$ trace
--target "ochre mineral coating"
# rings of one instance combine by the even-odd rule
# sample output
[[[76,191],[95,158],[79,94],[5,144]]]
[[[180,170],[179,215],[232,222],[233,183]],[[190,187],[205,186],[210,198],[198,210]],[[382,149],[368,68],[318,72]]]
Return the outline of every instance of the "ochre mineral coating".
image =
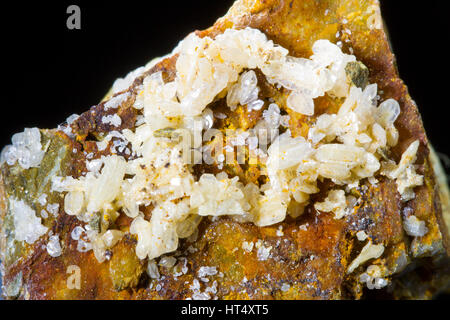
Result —
[[[95,158],[109,151],[98,151],[95,141],[113,128],[101,120],[104,115],[118,113],[122,119],[121,129],[134,127],[138,111],[131,107],[144,77],[161,70],[166,80],[174,78],[176,55],[165,59],[137,79],[129,90],[131,97],[116,110],[104,110],[104,102],[92,108],[71,125],[76,137],[70,138],[59,130],[41,130],[48,149],[40,167],[24,170],[18,165],[1,167],[0,184],[1,254],[3,281],[3,293],[7,298],[30,299],[184,299],[192,296],[191,286],[202,266],[215,266],[219,272],[209,277],[211,283],[217,281],[217,298],[222,299],[354,299],[375,297],[380,298],[431,298],[447,289],[450,283],[449,243],[437,186],[430,160],[430,148],[417,107],[399,76],[386,34],[382,27],[378,1],[334,0],[325,1],[303,0],[259,0],[255,1],[237,1],[226,15],[207,30],[197,31],[197,35],[213,37],[228,28],[252,27],[260,30],[276,43],[288,49],[293,57],[310,57],[312,44],[319,39],[327,39],[334,43],[341,41],[344,52],[350,52],[369,69],[370,83],[377,83],[382,99],[393,98],[400,102],[401,112],[395,124],[400,133],[400,141],[391,153],[396,162],[412,141],[419,140],[418,173],[424,175],[424,185],[415,188],[416,198],[405,203],[401,201],[393,181],[379,177],[380,182],[375,186],[367,182],[352,191],[362,200],[352,214],[341,220],[334,219],[332,213],[317,214],[311,205],[299,219],[287,218],[284,222],[268,227],[258,227],[249,223],[240,223],[228,218],[204,219],[199,227],[198,240],[193,242],[181,241],[179,250],[186,259],[179,259],[174,267],[160,267],[161,280],[151,279],[145,271],[148,262],[139,260],[135,254],[136,238],[128,233],[109,253],[111,259],[99,264],[92,251],[80,253],[70,235],[74,227],[82,223],[75,217],[64,213],[62,195],[50,192],[51,176],[77,176],[86,171],[83,151],[94,154]],[[14,240],[14,225],[8,207],[7,197],[23,198],[38,212],[42,209],[35,197],[43,192],[49,193],[52,203],[60,203],[59,215],[45,221],[45,226],[61,237],[62,255],[57,258],[50,257],[44,246],[48,241],[48,233],[31,245]],[[358,241],[355,235],[361,229],[375,242],[383,244],[386,249],[381,257],[371,262],[383,267],[391,280],[388,286],[380,290],[368,290],[357,279],[366,265],[347,275],[348,264],[360,253],[364,242]],[[309,117],[291,112],[290,129],[296,135],[306,136],[309,126],[320,113],[335,113],[339,101],[323,97],[315,100],[316,115]],[[262,113],[239,108],[231,113],[220,100],[210,107],[225,112],[229,117],[221,123],[222,128],[251,128]],[[402,213],[409,207],[419,219],[426,222],[428,233],[423,237],[410,238],[402,228]],[[259,177],[258,165],[242,167],[237,164],[223,168],[230,174],[239,176],[242,181],[256,181]],[[242,243],[259,240],[271,249],[269,259],[261,260],[255,248],[250,252],[243,250]],[[80,288],[69,289],[67,269],[72,265],[79,266],[81,278]],[[287,96],[269,85],[262,85],[263,96],[272,97],[281,107]],[[123,214],[114,222],[117,229],[128,232],[131,220]],[[322,200],[331,186],[322,185],[320,194],[314,196],[313,200]],[[184,266],[188,268],[188,273],[173,276]],[[196,169],[218,172],[218,168],[204,167]],[[276,234],[282,225],[283,235]]]

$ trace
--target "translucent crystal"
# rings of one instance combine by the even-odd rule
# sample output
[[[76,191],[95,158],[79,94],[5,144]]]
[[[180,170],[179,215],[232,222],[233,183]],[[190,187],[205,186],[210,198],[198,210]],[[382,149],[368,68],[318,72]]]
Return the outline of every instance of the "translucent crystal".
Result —
[[[262,245],[258,248],[257,255],[257,257],[259,261],[264,261],[268,259],[270,255],[270,252],[272,248],[271,246],[267,247],[266,247]]]
[[[363,92],[363,96],[367,101],[371,102],[375,101],[374,100],[377,95],[377,85],[376,83],[374,84],[367,85]]]
[[[84,233],[84,228],[80,226],[77,226],[72,230],[71,234],[71,238],[74,240],[78,241],[83,233]]]
[[[254,136],[247,138],[249,149],[251,150],[255,150],[258,146],[258,137]]]
[[[263,107],[264,103],[264,101],[260,100],[256,100],[251,102],[247,104],[248,111],[255,110],[255,111],[259,110]]]
[[[403,225],[404,229],[408,235],[417,237],[421,237],[425,235],[428,231],[428,229],[426,226],[424,221],[419,220],[416,216],[412,215],[403,220]]]
[[[38,203],[42,205],[43,207],[46,204],[47,200],[47,193],[46,195],[45,193],[41,195],[38,199]]]
[[[167,268],[171,268],[172,267],[176,264],[177,260],[175,257],[171,256],[165,256],[161,258],[159,262],[159,265]]]
[[[238,103],[242,105],[250,104],[252,102],[258,100],[259,89],[257,86],[257,78],[255,72],[252,70],[245,72],[240,76],[238,83],[237,83],[231,87],[227,95],[227,105],[233,109]],[[260,102],[248,107],[250,111],[254,107],[261,109]]]
[[[382,278],[375,278],[374,283],[374,288],[376,289],[380,289],[384,287],[388,284],[388,281],[386,279]]]
[[[287,128],[288,127],[289,127],[290,116],[288,115],[283,115],[282,117],[281,115],[280,121],[280,125],[281,125]]]
[[[245,88],[252,88],[256,87],[257,83],[257,78],[255,72],[252,70],[249,71],[244,73],[243,73],[240,80],[242,88],[245,90]]]
[[[107,248],[111,248],[116,245],[119,240],[123,237],[123,232],[122,232],[119,230],[108,230],[102,235],[102,239],[104,243]]]
[[[147,270],[147,274],[153,279],[159,279],[160,277],[160,275],[158,267],[155,261],[153,260],[152,260],[148,262]]]
[[[326,135],[323,133],[317,130],[317,128],[311,128],[308,133],[308,140],[310,140],[311,141],[313,145],[315,145],[323,139]]]
[[[41,218],[37,218],[35,211],[30,207],[22,200],[19,201],[12,198],[10,200],[10,209],[13,216],[15,231],[15,239],[19,241],[25,241],[29,244],[32,244],[48,231],[48,228],[41,224]]]
[[[203,277],[208,276],[212,276],[217,274],[218,272],[216,268],[217,267],[212,267],[202,266],[204,267],[200,267],[198,271],[198,277],[202,278]]]
[[[203,112],[202,116],[203,118],[203,128],[206,130],[212,128],[214,121],[214,116],[212,110],[208,108],[206,108]]]
[[[50,237],[48,242],[47,245],[47,251],[50,256],[54,257],[58,257],[61,255],[62,251],[62,249],[60,243],[58,234]]]
[[[312,50],[314,54],[311,58],[315,61],[322,66],[327,66],[334,62],[342,56],[341,50],[334,44],[327,40],[317,40],[313,45]]]
[[[226,100],[227,101],[227,105],[230,107],[236,106],[238,104],[239,100],[240,87],[239,84],[236,84],[232,86],[228,92]]]
[[[360,276],[360,281],[366,283],[364,282],[370,281],[371,277],[366,273],[362,273]]]
[[[393,124],[399,115],[400,113],[400,108],[399,104],[396,100],[392,99],[388,99],[380,104],[378,108],[378,116],[380,123],[386,127]]]
[[[59,212],[59,204],[57,203],[53,204],[48,204],[47,207],[47,211],[55,216],[57,216]]]
[[[12,140],[13,146],[6,146],[2,152],[1,157],[1,163],[6,162],[10,165],[14,165],[17,161],[24,169],[28,169],[31,167],[38,167],[44,156],[45,152],[41,149],[41,145],[40,140],[41,138],[39,129],[35,128],[26,128],[24,132],[18,133],[13,135]]]
[[[44,210],[41,210],[41,214],[40,215],[42,216],[40,217],[44,219],[48,218],[48,214],[46,210],[42,209]]]
[[[7,145],[9,146],[5,146],[2,151],[0,157],[0,163],[5,163],[5,161],[8,165],[12,165],[15,163],[16,159],[14,155],[15,151],[15,147],[11,145]]]
[[[251,87],[253,88],[244,88],[241,90],[240,103],[241,105],[245,105],[250,103],[258,99],[259,88],[255,87]]]
[[[77,114],[73,114],[66,119],[66,123],[69,125],[73,123],[75,120],[79,118],[79,115]]]
[[[268,123],[270,127],[274,128],[278,128],[280,120],[280,110],[277,104],[273,103],[269,105],[268,109],[263,111],[263,116],[264,120]]]
[[[289,291],[290,287],[290,285],[286,283],[284,283],[281,288],[281,291],[285,292]]]
[[[291,109],[299,113],[304,115],[311,116],[314,114],[314,104],[313,99],[312,99],[306,95],[300,92],[292,92],[289,96],[287,100],[287,106]]]
[[[132,84],[135,79],[145,71],[145,67],[140,67],[135,70],[127,74],[125,78],[119,78],[114,82],[112,90],[113,90],[113,93],[117,93],[125,90],[129,88]]]

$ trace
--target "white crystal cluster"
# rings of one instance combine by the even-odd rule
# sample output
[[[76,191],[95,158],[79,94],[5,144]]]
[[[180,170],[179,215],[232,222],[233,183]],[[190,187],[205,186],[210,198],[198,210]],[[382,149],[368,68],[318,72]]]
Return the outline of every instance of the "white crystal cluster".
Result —
[[[150,260],[148,263],[147,268],[147,274],[151,277],[149,278],[155,279],[159,279],[160,277],[160,275],[158,267],[155,261],[154,260]]]
[[[315,209],[326,212],[335,212],[335,218],[338,219],[342,218],[343,216],[347,214],[346,210],[347,204],[345,193],[343,190],[331,190],[328,194],[326,198],[323,202],[316,202],[314,205]]]
[[[203,266],[201,267],[200,267],[197,273],[198,275],[198,277],[203,278],[206,276],[212,276],[217,274],[218,272],[216,268],[217,267],[213,267]]]
[[[72,230],[71,235],[72,240],[77,241],[77,252],[87,252],[93,250],[94,255],[99,262],[104,262],[107,258],[106,251],[116,245],[122,238],[124,234],[122,231],[110,229],[103,233],[99,234],[98,230],[94,229],[88,223],[85,227],[77,226]]]
[[[408,235],[416,237],[421,237],[425,235],[428,231],[428,229],[426,226],[424,221],[419,220],[416,216],[412,215],[409,216],[403,220],[403,225],[404,229]]]
[[[380,267],[376,265],[370,265],[365,272],[360,275],[359,279],[361,283],[366,283],[367,288],[371,290],[374,289],[381,289],[387,285],[388,281],[384,278],[383,277],[382,271]]]
[[[373,177],[380,168],[383,150],[396,144],[398,139],[398,133],[393,124],[399,113],[399,105],[393,100],[388,100],[377,106],[375,98],[377,94],[376,84],[367,86],[364,90],[351,85],[348,95],[337,114],[324,114],[318,117],[315,124],[309,129],[308,140],[301,137],[292,138],[289,131],[277,137],[269,148],[267,166],[268,175],[273,190],[282,190],[278,195],[271,195],[279,203],[278,210],[272,211],[280,214],[271,221],[279,222],[284,219],[288,202],[291,196],[300,204],[308,204],[310,195],[319,191],[317,187],[317,180],[326,178],[331,180],[338,185],[357,185],[361,179]],[[333,191],[330,195],[333,201],[326,201],[322,204],[317,204],[316,209],[328,212],[333,210],[337,219],[344,216],[346,205],[344,191]]]
[[[406,150],[402,155],[401,160],[397,166],[393,161],[389,161],[384,164],[384,169],[381,174],[385,174],[388,177],[396,180],[398,192],[399,192],[401,196],[403,201],[407,201],[415,198],[415,194],[413,190],[414,187],[419,186],[423,184],[423,176],[416,173],[416,165],[414,165],[416,158],[419,145],[419,141],[417,140],[412,143],[409,146]]]
[[[110,132],[98,145],[102,151],[113,141],[113,150],[132,154],[133,158],[128,161],[116,154],[87,162],[88,173],[77,179],[62,176],[53,180],[53,190],[66,193],[64,207],[67,213],[87,222],[99,213],[114,219],[120,209],[133,220],[130,231],[138,237],[136,252],[139,258],[150,260],[177,249],[179,238],[186,238],[194,234],[203,216],[229,215],[238,221],[254,223],[261,227],[284,221],[290,201],[295,201],[299,209],[289,213],[296,218],[310,202],[310,195],[319,192],[318,180],[330,179],[336,186],[321,203],[316,203],[316,210],[334,213],[336,220],[344,217],[355,202],[344,192],[345,186],[357,186],[362,179],[373,178],[383,168],[382,173],[396,180],[400,191],[407,199],[413,187],[422,183],[415,171],[414,163],[418,140],[407,150],[398,165],[384,160],[385,150],[397,144],[398,136],[394,123],[400,112],[399,104],[390,98],[378,105],[376,84],[369,85],[364,89],[354,87],[345,77],[345,64],[356,60],[354,56],[342,53],[339,47],[326,40],[318,40],[313,47],[311,59],[290,57],[286,49],[276,45],[258,30],[248,28],[240,30],[229,29],[214,39],[190,34],[173,52],[178,54],[175,80],[165,83],[161,71],[147,76],[133,106],[143,112],[136,129]],[[323,114],[317,117],[306,138],[292,136],[290,130],[278,135],[279,126],[289,128],[289,117],[281,114],[280,107],[271,100],[252,132],[239,129],[228,139],[223,149],[229,151],[245,145],[258,156],[264,168],[262,172],[269,179],[265,185],[242,184],[237,177],[228,177],[225,173],[201,175],[198,180],[192,173],[193,163],[189,161],[191,154],[211,148],[201,140],[201,133],[214,126],[215,113],[206,107],[217,98],[225,98],[229,107],[233,109],[238,105],[246,105],[250,111],[264,108],[264,102],[258,98],[259,90],[255,69],[259,69],[269,83],[288,90],[287,108],[305,115],[314,115],[314,99],[325,94],[342,98],[344,102],[336,114]],[[88,238],[99,262],[104,260],[103,252],[119,235],[107,235],[91,230]],[[383,247],[370,242],[349,269],[355,269],[360,263],[383,254]],[[258,245],[258,258],[263,260],[269,257],[271,248]],[[145,219],[139,206],[153,206],[150,220]],[[226,157],[218,155],[217,161],[222,163]],[[110,107],[118,107],[116,97]]]
[[[201,287],[201,283],[198,279],[194,279],[192,285],[188,288],[193,292],[192,296],[193,297],[189,299],[196,300],[209,300],[212,298],[211,295],[215,295],[217,292],[217,288],[218,284],[216,280],[213,281],[211,285],[206,287],[202,293]],[[213,298],[217,300],[217,297]]]
[[[37,217],[35,211],[30,207],[22,200],[18,200],[14,198],[10,198],[9,201],[10,211],[13,217],[14,225],[15,239],[19,241],[25,241],[29,244],[32,244],[48,231],[48,228],[41,224],[41,218]]]
[[[91,230],[88,234],[89,239],[92,244],[93,251],[96,258],[100,263],[108,259],[106,252],[109,249],[115,246],[122,238],[124,234],[121,230],[108,230],[102,234],[98,234],[96,230]]]
[[[267,125],[268,128],[272,128],[274,129],[279,128],[280,125],[285,127],[289,127],[289,121],[290,117],[288,116],[282,116],[278,105],[274,103],[271,103],[266,110],[263,111],[263,117],[264,121]]]
[[[227,97],[227,103],[230,108],[234,111],[238,104],[243,105],[247,105],[248,111],[255,110],[259,110],[264,106],[264,101],[258,99],[259,88],[257,86],[257,78],[255,72],[252,70],[245,72],[240,75],[238,82],[232,86],[228,92]]]
[[[122,121],[120,117],[116,114],[112,114],[114,115],[107,115],[102,117],[102,123],[107,124],[108,124],[119,127],[121,125]]]
[[[116,109],[130,97],[130,94],[127,92],[120,94],[110,99],[106,102],[105,101],[104,108],[105,110],[114,109]]]
[[[255,247],[257,248],[257,257],[259,261],[263,261],[267,260],[270,256],[270,253],[272,249],[272,246],[265,246],[263,241],[262,240],[258,240],[256,243]]]
[[[118,93],[124,91],[130,87],[136,78],[140,76],[146,69],[145,67],[140,67],[128,73],[124,78],[117,78],[113,84],[112,91],[113,94]]]
[[[85,228],[81,226],[77,226],[72,230],[71,235],[72,240],[77,241],[77,251],[80,252],[87,252],[91,250],[92,250],[92,245],[89,240],[87,240],[92,237],[94,241],[97,235],[96,232],[92,232],[88,225],[87,224]],[[88,239],[83,239],[84,237],[85,235]]]
[[[58,257],[61,255],[62,251],[61,245],[60,242],[59,237],[58,235],[57,235],[50,236],[50,237],[46,247],[47,249],[48,254],[52,257]]]
[[[348,86],[345,73],[345,67],[348,62],[355,61],[355,56],[343,54],[337,46],[326,40],[318,40],[313,47],[314,54],[311,59],[295,58],[288,55],[288,50],[276,45],[265,37],[263,33],[255,29],[247,28],[242,30],[228,29],[214,39],[207,37],[200,38],[194,34],[190,35],[178,45],[174,52],[179,54],[176,64],[177,75],[173,82],[164,83],[159,75],[154,74],[144,81],[145,90],[142,100],[139,104],[143,106],[152,105],[151,112],[171,116],[185,115],[192,116],[199,115],[208,104],[213,101],[215,97],[225,89],[229,88],[230,96],[227,100],[232,108],[238,102],[245,104],[255,102],[249,108],[258,108],[261,104],[257,99],[256,78],[253,71],[246,73],[240,79],[239,75],[244,68],[253,69],[259,68],[270,83],[280,85],[291,91],[288,101],[288,107],[298,112],[311,115],[314,107],[312,99],[323,95],[327,92],[337,96],[345,96]],[[239,86],[233,85],[238,81]]]
[[[17,161],[21,167],[25,169],[28,169],[32,167],[39,167],[40,164],[44,156],[45,152],[42,148],[41,141],[41,134],[38,128],[26,128],[24,132],[18,133],[12,136],[12,144],[5,147],[2,151],[0,158],[1,163],[5,162],[10,165],[14,165]]]
[[[211,174],[203,174],[197,183],[196,181],[190,199],[190,208],[197,208],[197,214],[201,216],[239,215],[244,215],[251,207],[245,199],[242,183],[238,182],[240,178],[236,177],[229,179],[226,173],[222,172],[215,176]]]

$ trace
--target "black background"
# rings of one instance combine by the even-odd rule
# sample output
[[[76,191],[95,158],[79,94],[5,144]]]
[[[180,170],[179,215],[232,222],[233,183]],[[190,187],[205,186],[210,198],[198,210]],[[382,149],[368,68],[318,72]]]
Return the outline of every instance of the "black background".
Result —
[[[169,53],[186,34],[196,29],[203,29],[213,24],[216,19],[225,14],[233,1],[229,0],[211,1],[202,0],[180,1],[137,1],[131,0],[118,2],[104,1],[64,1],[55,2],[16,2],[2,9],[2,75],[7,84],[2,87],[2,124],[0,128],[0,146],[8,144],[13,133],[21,131],[26,127],[54,128],[72,113],[81,113],[100,100],[109,89],[116,78],[124,76],[127,72],[148,62],[151,58]],[[418,105],[429,137],[438,151],[449,154],[448,131],[450,124],[445,114],[449,106],[450,55],[448,49],[450,26],[448,14],[449,1],[397,1],[381,0],[382,12],[389,30],[401,77],[409,87],[411,95]],[[82,14],[82,30],[68,30],[66,26],[66,9],[72,3],[80,6]]]

